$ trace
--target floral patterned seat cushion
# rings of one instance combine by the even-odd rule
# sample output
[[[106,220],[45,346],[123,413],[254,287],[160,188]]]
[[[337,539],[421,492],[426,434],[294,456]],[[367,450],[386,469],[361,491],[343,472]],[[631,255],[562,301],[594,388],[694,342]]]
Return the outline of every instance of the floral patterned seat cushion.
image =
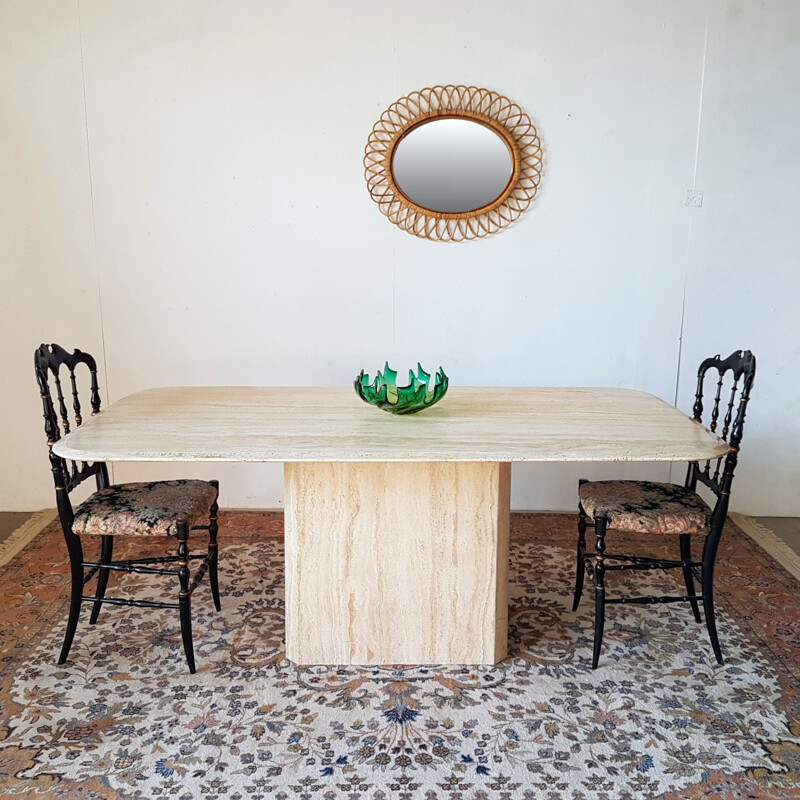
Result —
[[[217,487],[203,480],[175,480],[167,481],[119,484],[96,492],[76,508],[72,531],[77,534],[155,536],[165,535],[176,536],[178,521],[185,520],[190,528],[208,518],[210,508],[217,497]]]
[[[610,528],[626,532],[647,533],[704,533],[708,530],[711,513],[711,509],[698,495],[682,486],[673,484],[642,481],[601,481],[584,483],[579,489],[579,498],[586,513],[593,520],[598,516],[608,517]]]

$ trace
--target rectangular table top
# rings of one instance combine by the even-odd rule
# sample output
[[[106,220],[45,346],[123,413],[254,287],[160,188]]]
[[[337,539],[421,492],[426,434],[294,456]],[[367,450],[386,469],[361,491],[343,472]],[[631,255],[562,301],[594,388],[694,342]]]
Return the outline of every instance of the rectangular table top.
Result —
[[[365,404],[350,387],[176,387],[151,389],[132,394],[116,402],[54,445],[54,452],[68,459],[95,461],[213,461],[262,462],[433,461],[549,462],[554,461],[685,461],[720,457],[729,451],[727,444],[669,404],[651,395],[628,389],[584,388],[452,388],[438,404],[415,415],[396,416]]]

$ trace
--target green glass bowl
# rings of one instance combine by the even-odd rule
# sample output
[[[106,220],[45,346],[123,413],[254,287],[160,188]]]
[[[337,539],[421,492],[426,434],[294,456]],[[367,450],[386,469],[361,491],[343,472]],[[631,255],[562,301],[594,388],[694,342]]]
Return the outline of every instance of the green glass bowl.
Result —
[[[417,365],[417,375],[409,369],[409,386],[398,387],[396,381],[398,373],[390,368],[387,361],[383,373],[379,370],[373,383],[363,369],[354,382],[355,391],[361,399],[368,403],[391,413],[401,415],[416,413],[435,404],[446,394],[450,381],[440,366],[432,388],[430,384],[431,375],[423,370],[420,364]]]

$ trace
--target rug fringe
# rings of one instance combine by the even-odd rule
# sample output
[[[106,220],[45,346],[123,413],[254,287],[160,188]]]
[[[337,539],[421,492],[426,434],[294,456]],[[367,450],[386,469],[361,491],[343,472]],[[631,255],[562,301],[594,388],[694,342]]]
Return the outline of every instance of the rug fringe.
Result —
[[[748,515],[734,512],[728,515],[736,525],[749,536],[761,547],[778,561],[780,565],[800,581],[800,555],[793,550],[775,533]]]
[[[36,512],[18,528],[0,543],[0,566],[7,564],[27,544],[56,518],[57,512],[53,508],[42,511]]]

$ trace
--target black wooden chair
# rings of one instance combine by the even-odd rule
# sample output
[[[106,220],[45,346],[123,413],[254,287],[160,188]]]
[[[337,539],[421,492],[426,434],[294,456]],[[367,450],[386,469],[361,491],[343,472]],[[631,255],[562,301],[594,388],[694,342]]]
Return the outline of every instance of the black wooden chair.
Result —
[[[755,374],[756,360],[750,351],[736,351],[724,360],[717,356],[705,360],[700,364],[693,414],[694,421],[702,425],[704,380],[707,372],[713,369],[718,375],[708,428],[730,443],[730,453],[712,462],[690,462],[684,485],[638,481],[580,481],[577,563],[573,611],[577,610],[583,590],[585,573],[592,578],[595,594],[595,623],[592,668],[597,668],[602,642],[606,604],[689,602],[697,623],[701,621],[699,605],[702,601],[706,624],[717,663],[723,663],[716,627],[714,611],[713,580],[717,550],[726,518],[748,401]],[[686,595],[606,598],[606,572],[648,570],[682,569]],[[680,559],[669,559],[630,555],[616,555],[606,551],[606,535],[614,531],[652,535],[678,536]],[[704,536],[702,561],[692,561],[691,536]],[[696,492],[698,482],[706,486],[716,498],[713,510]],[[585,538],[586,527],[595,528],[596,544],[594,552],[587,552]],[[701,595],[696,595],[695,578],[701,583]],[[723,391],[727,373],[731,384]]]
[[[178,609],[183,645],[190,673],[195,672],[191,616],[191,596],[207,572],[214,604],[219,612],[217,522],[218,481],[180,480],[110,485],[105,462],[70,462],[55,454],[51,447],[62,435],[70,432],[70,422],[65,391],[70,394],[75,427],[83,422],[75,369],[82,365],[89,370],[91,415],[99,414],[101,402],[98,385],[96,363],[92,356],[77,349],[71,354],[56,344],[42,345],[35,352],[35,371],[42,398],[50,464],[55,485],[58,512],[69,555],[71,572],[71,597],[67,628],[58,664],[64,664],[71,648],[83,601],[93,604],[89,624],[96,623],[102,604]],[[178,578],[178,602],[158,602],[105,596],[109,575],[113,571],[165,575]],[[112,559],[115,536],[172,537],[177,541],[177,554],[168,556],[117,560]],[[69,496],[73,489],[91,476],[95,477],[97,491],[74,509]],[[84,561],[81,538],[84,534],[101,536],[99,562]],[[189,534],[195,530],[208,530],[208,549],[203,555],[189,555]],[[84,587],[95,574],[97,578],[96,594],[84,596]],[[69,374],[69,388],[62,388],[60,371],[63,366]],[[192,578],[190,562],[200,558],[202,562]],[[55,399],[51,393],[50,377],[55,385]],[[177,569],[154,566],[173,563]],[[209,524],[197,524],[207,519]]]

